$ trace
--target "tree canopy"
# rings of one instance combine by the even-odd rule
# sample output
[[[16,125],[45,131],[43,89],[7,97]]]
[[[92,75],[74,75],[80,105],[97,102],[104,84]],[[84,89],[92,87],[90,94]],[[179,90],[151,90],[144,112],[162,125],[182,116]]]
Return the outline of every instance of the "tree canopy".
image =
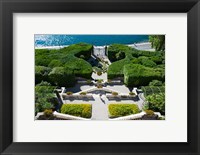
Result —
[[[165,35],[150,35],[149,37],[149,41],[150,41],[153,48],[155,48],[155,50],[160,51],[164,51],[165,49]]]

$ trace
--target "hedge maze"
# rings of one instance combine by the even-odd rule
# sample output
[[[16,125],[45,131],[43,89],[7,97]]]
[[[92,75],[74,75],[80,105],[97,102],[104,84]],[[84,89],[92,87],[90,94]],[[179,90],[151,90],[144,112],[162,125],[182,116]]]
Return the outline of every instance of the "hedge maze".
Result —
[[[109,66],[108,73],[108,79],[114,79],[118,77],[123,77],[124,79],[124,83],[128,86],[145,86],[149,84],[152,80],[158,80],[164,82],[165,80],[165,52],[163,51],[150,52],[148,51],[140,51],[125,45],[115,44],[112,45],[108,47],[108,57],[113,63]],[[120,54],[118,53],[124,53],[125,55]],[[119,55],[123,55],[120,58]]]
[[[75,83],[75,77],[80,77],[84,78],[89,79],[91,78],[92,70],[92,66],[85,60],[87,60],[91,57],[91,53],[93,49],[93,45],[83,43],[79,43],[79,44],[70,45],[70,46],[60,49],[50,49],[52,50],[44,49],[36,49],[35,52],[35,83],[37,84],[41,82],[41,81],[45,81],[49,82],[53,85],[60,86],[73,86]]]

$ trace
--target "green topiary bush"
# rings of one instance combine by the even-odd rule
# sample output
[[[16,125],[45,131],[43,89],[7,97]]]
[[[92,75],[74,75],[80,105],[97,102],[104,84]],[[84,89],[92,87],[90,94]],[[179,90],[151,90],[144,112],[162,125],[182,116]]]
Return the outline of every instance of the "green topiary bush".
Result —
[[[119,94],[116,92],[112,92],[113,97],[114,96],[117,96]]]
[[[91,56],[91,52],[93,48],[93,46],[89,44],[81,43],[78,44],[71,45],[69,46],[61,49],[53,50],[55,49],[50,50],[38,49],[35,50],[35,64],[38,66],[42,66],[54,68],[57,67],[64,67],[66,71],[65,70],[66,74],[71,74],[71,72],[76,76],[86,78],[91,78],[92,72],[92,66],[86,61],[85,60],[89,59]],[[40,80],[47,81],[43,76],[41,79],[37,77],[36,80],[38,79],[39,81],[35,82],[38,83],[42,81]],[[84,60],[83,58],[84,55]]]
[[[129,95],[133,96],[137,95],[133,92],[129,92]]]
[[[124,66],[124,83],[128,86],[144,86],[148,85],[150,81],[157,79],[158,80],[164,80],[163,77],[162,72],[158,70],[151,68],[147,67],[137,64],[129,64]]]
[[[111,61],[115,61],[109,66],[108,71],[108,79],[113,79],[121,77],[124,77],[124,81],[127,86],[145,86],[149,84],[152,80],[159,80],[164,82],[165,76],[165,69],[164,64],[162,64],[165,59],[165,52],[163,51],[158,52],[158,51],[154,52],[137,50],[124,45],[116,44],[114,44],[108,47],[108,56]],[[120,52],[122,50],[125,54],[125,58],[120,60],[116,60],[116,54]],[[130,64],[140,65],[140,67],[132,66],[131,66],[127,69],[126,65],[132,65]],[[138,68],[139,70],[135,69],[133,68]],[[136,72],[136,74],[133,73]]]
[[[141,65],[148,67],[155,67],[156,65],[156,63],[151,60],[147,57],[143,56],[140,56],[138,59]]]
[[[130,63],[131,62],[130,59],[127,58],[114,62],[109,66],[108,70],[107,74],[108,72],[108,79],[112,79],[120,77],[123,77],[124,76],[123,69],[125,65]]]
[[[101,76],[102,74],[101,70],[100,72],[99,70],[97,73],[98,76]]]
[[[100,83],[99,85],[95,86],[100,89],[100,88],[104,88],[103,87]]]
[[[150,86],[162,86],[162,84],[163,86],[162,81],[156,80],[154,80],[150,82],[149,85]]]
[[[145,110],[145,113],[148,115],[154,115],[154,111],[152,110]]]
[[[71,71],[67,70],[63,67],[55,67],[49,74],[49,78],[52,83],[58,86],[63,87],[69,87],[74,85],[75,83],[75,76]]]
[[[49,81],[48,76],[48,75],[51,70],[51,68],[43,66],[35,66],[35,84],[37,84],[41,82],[42,81]]]
[[[80,95],[86,95],[88,93],[86,92],[81,92]]]
[[[61,113],[66,114],[72,115],[80,117],[89,118],[91,118],[92,114],[92,105],[90,104],[63,104],[61,108]]]
[[[136,114],[140,112],[140,111],[137,105],[135,104],[109,104],[108,108],[110,117],[118,117],[125,116],[133,114]]]
[[[97,82],[99,84],[101,84],[103,81],[103,79],[98,79]]]
[[[113,44],[109,46],[108,51],[108,56],[109,60],[113,62],[116,61],[124,59],[133,49],[133,48],[127,46],[122,44]]]
[[[66,92],[67,95],[72,95],[74,93],[72,92]]]
[[[47,117],[51,116],[53,113],[52,109],[45,109],[44,111],[44,115]]]
[[[66,62],[64,66],[66,70],[68,70],[74,73],[76,77],[82,77],[88,79],[90,79],[93,71],[92,68],[92,66],[86,61],[80,58],[71,58],[71,60],[70,60],[67,62]]]
[[[158,51],[154,52],[148,51],[134,50],[133,50],[131,54],[132,56],[137,58],[141,56],[145,56],[150,58],[151,57],[157,56],[163,58],[164,54],[165,54],[164,51],[160,52]]]
[[[52,60],[48,65],[48,67],[52,68],[57,67],[62,67],[64,64],[59,60]]]
[[[133,57],[131,60],[131,63],[136,64],[140,64],[140,60],[137,58]]]
[[[160,56],[153,56],[149,58],[157,64],[162,64],[163,60],[164,59]]]
[[[36,49],[35,52],[35,65],[38,66],[45,66],[47,67],[50,62],[55,58],[55,56],[53,57],[51,56],[51,52],[56,50],[41,49]]]

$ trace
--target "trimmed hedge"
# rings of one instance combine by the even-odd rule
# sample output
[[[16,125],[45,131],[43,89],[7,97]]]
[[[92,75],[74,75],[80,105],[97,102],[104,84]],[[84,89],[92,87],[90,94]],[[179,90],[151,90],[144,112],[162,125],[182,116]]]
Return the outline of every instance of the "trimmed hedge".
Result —
[[[131,54],[134,49],[125,45],[119,44],[111,44],[113,45],[109,46],[108,51],[108,57],[110,61],[116,61],[114,62],[109,66],[108,71],[108,79],[113,79],[118,77],[122,77],[124,76],[123,71],[123,69],[124,65],[128,64],[132,61],[130,61],[133,57],[132,58],[132,54]],[[122,52],[126,54],[120,58],[122,59],[118,59],[115,57],[119,55],[119,52]]]
[[[55,54],[52,53],[56,52],[55,50],[41,49],[35,49],[35,65],[38,66],[45,66],[47,67],[50,62],[54,59],[56,58]]]
[[[59,60],[52,60],[48,65],[48,67],[52,68],[56,67],[60,67],[63,66],[62,62]]]
[[[36,49],[35,52],[35,64],[39,66],[51,67],[52,69],[56,67],[64,67],[66,71],[64,71],[68,74],[71,74],[72,71],[75,75],[76,76],[86,78],[91,78],[92,72],[92,67],[86,60],[90,58],[93,47],[92,45],[83,43],[78,43],[80,44],[74,44],[64,48],[55,50],[55,49],[48,50],[44,49]],[[42,78],[43,82],[47,80]],[[84,57],[84,59],[83,59],[80,57]],[[66,72],[70,71],[69,72],[69,73]]]
[[[113,79],[119,77],[123,77],[124,75],[124,66],[128,64],[140,64],[147,67],[153,67],[151,68],[157,67],[158,64],[162,64],[164,61],[165,52],[158,52],[140,51],[133,48],[129,47],[125,45],[118,44],[114,44],[108,47],[108,57],[111,61],[115,61],[109,66],[108,71],[108,77],[109,79]],[[116,55],[117,54],[123,51],[125,54],[125,58],[120,60],[117,60]]]
[[[108,108],[110,117],[118,117],[125,116],[133,114],[136,114],[140,112],[140,111],[137,105],[135,104],[109,104]]]
[[[50,74],[51,68],[43,66],[35,66],[35,84],[37,84],[43,81],[48,81],[49,80],[48,77],[49,72]]]
[[[114,62],[109,66],[107,74],[108,75],[108,79],[112,79],[120,77],[123,77],[124,76],[123,69],[125,65],[130,63],[131,62],[129,58],[127,58]]]
[[[155,51],[157,52],[142,51],[133,51],[132,54],[133,57],[136,58],[145,57],[149,59],[147,61],[151,62],[149,60],[153,61],[154,63],[158,65],[163,63],[163,62],[165,59],[165,52],[161,52]],[[138,65],[139,63],[141,64],[143,63],[139,62]]]
[[[80,57],[78,56],[83,55],[84,55],[85,58],[88,58],[89,54],[90,56],[93,48],[93,46],[92,45],[83,43],[78,43],[80,44],[74,44],[64,48],[58,49],[53,49],[49,50],[45,49],[35,49],[35,61],[36,65],[41,66],[48,66],[52,60],[58,60],[64,64],[69,60],[67,59],[69,55]]]
[[[61,113],[66,114],[72,115],[80,117],[89,118],[91,118],[92,114],[92,105],[90,104],[63,104],[61,108]]]
[[[138,57],[139,63],[144,66],[149,67],[155,67],[156,65],[156,63],[151,60],[147,57],[143,56],[139,56],[141,57]]]
[[[157,64],[162,64],[163,62],[163,58],[160,56],[153,56],[149,58]]]
[[[71,72],[73,71],[67,70],[63,67],[55,67],[49,74],[49,78],[51,82],[52,83],[58,86],[63,87],[63,86],[68,87],[73,86],[75,83],[75,77],[73,73]]]
[[[164,80],[162,72],[156,69],[147,67],[137,64],[129,64],[124,66],[124,83],[128,86],[145,86],[149,84],[152,80],[159,80],[163,81]]]
[[[147,51],[135,50],[131,53],[132,55],[132,56],[137,58],[141,56],[151,57],[155,56],[162,57],[164,56],[165,52],[161,52],[157,51],[155,52]]]
[[[80,58],[72,58],[72,59],[65,63],[64,68],[65,66],[65,69],[70,71],[73,72],[76,77],[82,77],[88,79],[90,79],[93,71],[92,68],[92,66],[86,61]]]
[[[113,62],[116,61],[120,60],[125,58],[125,54],[126,56],[128,52],[133,50],[132,49],[132,48],[129,47],[125,45],[119,44],[113,44],[109,46],[108,51],[108,56],[109,60]]]
[[[162,86],[163,85],[162,81],[154,80],[150,82],[149,85],[150,86]]]
[[[77,57],[87,60],[91,57],[91,51],[93,50],[93,46],[92,45],[88,46],[88,44],[82,43],[77,44],[79,45],[80,51],[76,52],[75,55]],[[84,46],[86,46],[83,50],[82,47]]]
[[[147,67],[156,67],[157,65],[153,60],[152,62],[151,57],[141,56],[137,58],[133,57],[131,61],[133,64],[140,64]]]

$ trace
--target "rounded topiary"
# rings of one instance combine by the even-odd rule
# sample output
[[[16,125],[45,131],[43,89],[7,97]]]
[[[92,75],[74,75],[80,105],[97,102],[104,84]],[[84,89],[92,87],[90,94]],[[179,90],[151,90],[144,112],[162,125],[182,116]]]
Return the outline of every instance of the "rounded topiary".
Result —
[[[47,117],[51,116],[53,113],[52,109],[45,109],[44,111],[44,115]]]
[[[100,85],[97,85],[97,88],[102,88],[104,86]]]
[[[103,79],[98,79],[97,82],[99,84],[101,84],[103,81]]]
[[[154,111],[152,110],[145,110],[145,113],[148,115],[154,115]]]
[[[81,92],[80,95],[86,95],[88,93],[86,92]]]
[[[97,73],[98,76],[102,75],[102,73],[103,72],[99,71]]]
[[[112,92],[112,95],[117,96],[119,94],[116,92]]]
[[[129,95],[134,96],[136,94],[133,92],[129,92]]]
[[[72,95],[74,93],[72,92],[66,92],[67,95]]]

